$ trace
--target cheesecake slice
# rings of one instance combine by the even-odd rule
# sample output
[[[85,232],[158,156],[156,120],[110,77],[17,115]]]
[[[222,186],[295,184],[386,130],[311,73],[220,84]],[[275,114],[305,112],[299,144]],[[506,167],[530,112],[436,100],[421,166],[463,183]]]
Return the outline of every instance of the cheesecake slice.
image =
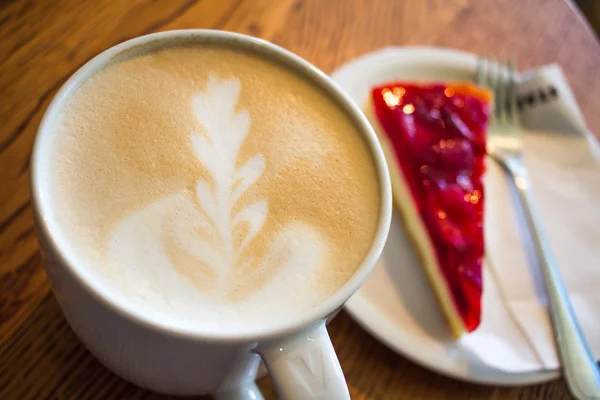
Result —
[[[484,254],[483,205],[484,197],[483,182],[485,149],[490,93],[471,84],[422,84],[395,82],[373,88],[365,112],[375,129],[384,147],[390,171],[395,205],[402,215],[406,230],[413,241],[454,336],[458,337],[477,328],[481,320],[482,264]]]

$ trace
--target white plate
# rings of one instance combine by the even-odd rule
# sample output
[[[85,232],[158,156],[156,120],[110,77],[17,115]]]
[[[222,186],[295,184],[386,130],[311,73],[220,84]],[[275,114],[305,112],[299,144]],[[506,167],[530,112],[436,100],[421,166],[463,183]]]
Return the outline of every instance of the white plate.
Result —
[[[559,371],[545,371],[529,373],[509,373],[491,368],[453,341],[414,251],[403,230],[396,214],[393,219],[388,241],[381,258],[373,272],[362,287],[346,304],[346,309],[361,326],[393,350],[421,365],[444,375],[471,382],[499,385],[523,385],[544,382],[559,376]],[[476,55],[448,49],[419,47],[390,48],[365,55],[353,60],[334,71],[332,77],[360,107],[365,104],[371,87],[393,80],[473,80],[476,69]]]

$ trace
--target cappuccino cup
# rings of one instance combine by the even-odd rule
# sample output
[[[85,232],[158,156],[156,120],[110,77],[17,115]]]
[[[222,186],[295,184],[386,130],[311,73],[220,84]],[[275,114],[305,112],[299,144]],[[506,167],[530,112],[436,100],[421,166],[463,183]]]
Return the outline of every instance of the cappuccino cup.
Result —
[[[262,358],[280,399],[349,399],[345,378],[326,329],[326,320],[335,314],[368,276],[383,249],[391,218],[391,188],[386,163],[377,137],[358,107],[321,71],[292,53],[263,40],[228,32],[204,30],[165,31],[136,38],[106,50],[79,69],[60,89],[46,111],[37,134],[31,162],[31,188],[35,225],[47,274],[64,316],[82,342],[105,366],[128,381],[154,391],[177,395],[211,394],[224,399],[261,399],[254,381]]]

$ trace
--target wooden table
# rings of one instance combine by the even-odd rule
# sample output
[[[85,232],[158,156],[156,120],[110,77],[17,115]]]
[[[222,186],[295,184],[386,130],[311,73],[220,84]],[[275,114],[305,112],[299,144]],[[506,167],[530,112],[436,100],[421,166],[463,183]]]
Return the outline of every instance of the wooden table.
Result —
[[[118,378],[99,364],[78,341],[63,318],[53,297],[42,266],[33,228],[28,186],[30,150],[40,118],[52,97],[68,76],[94,55],[126,39],[157,31],[188,28],[207,28],[231,30],[262,37],[291,50],[327,71],[358,55],[384,46],[413,44],[446,46],[486,54],[512,54],[522,68],[556,61],[562,65],[592,130],[600,133],[600,48],[592,32],[575,9],[561,0],[405,0],[346,0],[184,0],[180,1],[110,0],[83,1],[79,0],[0,0],[0,234],[0,399],[54,398],[75,399],[136,398],[163,398],[157,394],[146,392]],[[570,397],[562,380],[525,388],[484,387],[456,381],[425,370],[391,351],[370,336],[342,312],[330,326],[330,331],[354,399],[561,399]],[[271,383],[267,377],[259,383],[267,398],[275,398]]]

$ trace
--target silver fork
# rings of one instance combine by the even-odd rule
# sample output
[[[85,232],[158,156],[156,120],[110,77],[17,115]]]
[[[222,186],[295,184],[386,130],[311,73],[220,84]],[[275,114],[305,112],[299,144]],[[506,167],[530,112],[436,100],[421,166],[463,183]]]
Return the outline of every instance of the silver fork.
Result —
[[[569,298],[533,202],[527,170],[522,162],[523,145],[521,140],[516,88],[517,79],[513,60],[509,61],[507,68],[503,67],[496,63],[482,59],[478,61],[477,84],[490,88],[494,94],[494,108],[489,129],[487,153],[510,175],[516,188],[538,259],[547,296],[556,345],[562,362],[563,373],[571,394],[578,399],[600,399],[600,373],[582,333],[571,306]]]

